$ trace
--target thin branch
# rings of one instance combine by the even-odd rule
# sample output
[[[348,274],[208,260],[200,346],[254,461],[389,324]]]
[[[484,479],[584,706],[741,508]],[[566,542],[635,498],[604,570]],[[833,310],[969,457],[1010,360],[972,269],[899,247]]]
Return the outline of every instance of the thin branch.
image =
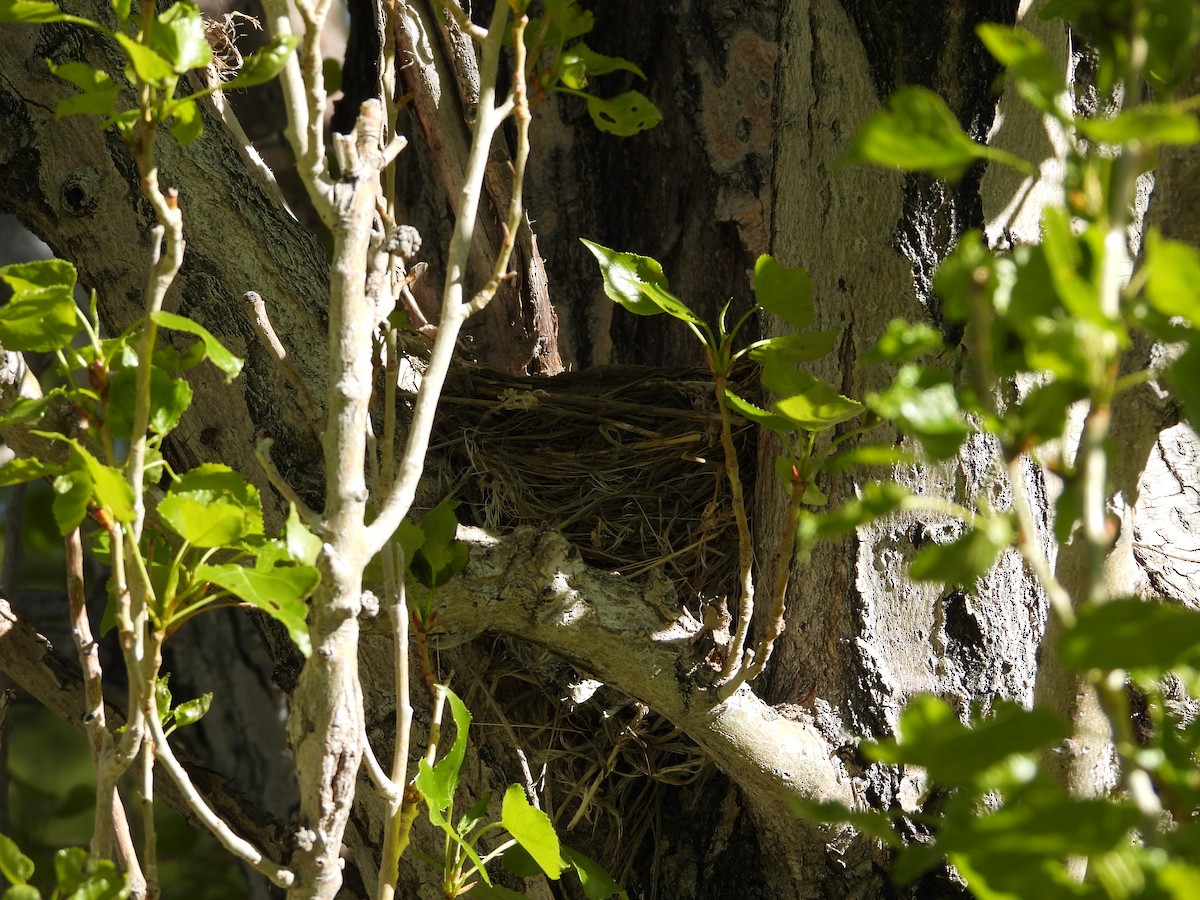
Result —
[[[447,271],[442,300],[442,315],[429,361],[414,406],[413,416],[398,478],[380,508],[379,515],[367,529],[367,549],[371,555],[379,552],[410,510],[422,474],[438,400],[453,356],[459,331],[470,310],[470,305],[464,301],[464,286],[470,252],[492,140],[503,121],[502,108],[497,106],[495,85],[504,35],[503,27],[508,13],[508,4],[497,3],[482,54],[480,103],[473,130],[473,140],[460,196],[458,215],[447,258]],[[528,111],[523,95],[515,97],[520,107],[514,110],[518,120],[518,138],[525,146],[518,149],[518,159],[514,166],[514,179],[527,156],[527,131],[520,126]],[[513,25],[514,48],[522,48],[527,18],[523,17]],[[517,66],[515,79],[524,79],[523,67]]]
[[[188,804],[192,813],[204,824],[228,852],[268,878],[275,885],[286,888],[294,883],[294,874],[289,870],[269,860],[257,848],[236,834],[212,809],[196,789],[187,772],[178,761],[168,743],[161,724],[155,715],[147,718],[154,744],[155,757],[162,764]]]
[[[66,573],[67,589],[72,635],[83,675],[84,727],[92,751],[93,763],[98,768],[102,759],[113,751],[112,734],[107,730],[103,692],[103,674],[99,658],[98,645],[93,636],[86,606],[86,593],[83,569],[83,553],[79,530],[75,528],[65,539]],[[101,791],[101,783],[98,778],[95,821],[90,853],[94,859],[106,859],[111,855],[114,838],[119,861],[129,876],[131,892],[140,896],[146,892],[146,880],[139,862],[124,807],[116,790]]]
[[[261,342],[278,364],[282,373],[295,391],[294,398],[312,427],[314,434],[319,440],[322,429],[322,416],[315,406],[306,381],[295,366],[271,324],[263,298],[256,291],[247,291],[244,298],[250,306],[252,323]]]
[[[320,534],[322,530],[322,521],[320,516],[308,506],[277,469],[270,455],[273,439],[265,436],[256,445],[255,456],[271,484],[283,498],[293,504],[304,523],[316,533]]]

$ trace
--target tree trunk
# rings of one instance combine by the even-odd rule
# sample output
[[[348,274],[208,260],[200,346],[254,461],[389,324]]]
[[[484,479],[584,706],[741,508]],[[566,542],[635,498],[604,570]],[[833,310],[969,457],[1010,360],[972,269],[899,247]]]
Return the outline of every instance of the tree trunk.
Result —
[[[704,663],[692,587],[610,576],[579,561],[613,538],[599,517],[576,548],[502,518],[474,523],[499,529],[501,541],[476,533],[471,569],[443,598],[443,624],[465,639],[483,631],[499,633],[440,653],[481,725],[469,779],[476,793],[521,779],[522,753],[536,779],[544,763],[547,804],[566,842],[602,858],[637,898],[957,897],[961,890],[942,872],[904,890],[890,885],[887,857],[869,840],[791,822],[787,796],[853,801],[864,807],[910,808],[922,785],[858,756],[857,739],[890,735],[904,701],[917,691],[934,691],[966,706],[1006,698],[1031,702],[1046,611],[1043,596],[1010,552],[973,595],[906,582],[903,565],[922,544],[952,537],[952,524],[925,516],[886,520],[797,564],[785,633],[757,693],[713,710],[676,675]],[[984,227],[993,245],[1037,236],[1036,196],[1057,190],[1052,161],[1021,216],[1008,213],[1020,184],[980,165],[955,187],[923,177],[835,165],[861,121],[902,84],[924,84],[941,93],[974,137],[987,139],[1004,113],[997,141],[1012,151],[1054,156],[1040,122],[1010,96],[992,93],[999,70],[973,35],[978,22],[1015,20],[1016,0],[920,4],[881,0],[678,0],[666,4],[614,0],[599,7],[592,48],[636,61],[648,75],[644,90],[665,113],[659,128],[624,141],[595,131],[580,101],[564,97],[536,108],[527,204],[558,318],[562,359],[577,371],[608,363],[694,367],[703,357],[680,323],[627,315],[608,301],[580,237],[658,258],[677,293],[709,320],[731,299],[735,313],[749,305],[753,260],[764,251],[812,273],[818,328],[842,328],[837,352],[813,370],[851,397],[880,389],[889,375],[858,362],[893,316],[932,323],[948,338],[943,365],[960,371],[969,353],[931,290],[932,273],[965,228]],[[172,450],[185,465],[216,458],[239,468],[270,496],[249,451],[262,431],[276,436],[276,462],[305,498],[319,504],[322,471],[312,425],[285,398],[292,392],[255,339],[241,294],[258,290],[312,397],[324,396],[326,263],[314,239],[283,212],[211,114],[202,140],[184,152],[162,140],[166,181],[182,186],[189,254],[169,307],[198,319],[249,360],[244,377],[231,388],[204,374]],[[135,175],[116,142],[79,117],[55,123],[49,110],[70,91],[46,72],[41,58],[111,60],[110,52],[71,28],[0,28],[0,210],[12,210],[98,289],[113,328],[138,315],[150,215],[136,203]],[[895,477],[918,491],[969,501],[991,486],[989,448],[976,442],[952,466],[899,472]],[[370,736],[381,756],[388,753],[393,702],[389,642],[367,635],[360,658]],[[373,883],[382,813],[360,777],[360,799],[348,832],[347,890],[357,896]],[[770,446],[762,442],[752,516],[762,558],[784,515]],[[268,630],[276,680],[285,692],[295,686],[295,652]],[[537,472],[522,472],[518,461],[491,469],[500,488],[538,491]],[[437,238],[445,197],[410,201],[428,242]],[[487,414],[515,421],[515,396],[538,402],[539,382],[518,382]],[[434,469],[428,497],[462,486],[463,460]],[[403,873],[410,896],[436,896],[427,874],[414,863]],[[1024,18],[1067,65],[1066,34]],[[854,496],[855,480],[843,475],[824,486],[833,503]],[[1051,489],[1031,466],[1028,477],[1046,518]],[[493,334],[476,347],[501,358],[506,336]],[[608,625],[589,633],[579,609]],[[538,330],[512,316],[521,340]],[[616,93],[625,75],[613,75],[602,86]],[[572,590],[555,594],[561,572]]]

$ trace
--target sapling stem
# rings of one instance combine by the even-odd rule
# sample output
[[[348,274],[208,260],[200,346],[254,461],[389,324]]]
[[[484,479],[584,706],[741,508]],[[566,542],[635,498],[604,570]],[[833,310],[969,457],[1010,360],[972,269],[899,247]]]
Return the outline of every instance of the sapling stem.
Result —
[[[732,415],[726,397],[728,373],[720,367],[713,366],[714,385],[721,423],[721,439],[727,479],[729,483],[732,507],[738,534],[739,556],[739,592],[737,622],[721,671],[721,682],[727,683],[736,676],[740,669],[751,662],[744,650],[754,610],[753,543],[748,521],[737,453],[732,436]],[[727,695],[722,688],[722,697]]]

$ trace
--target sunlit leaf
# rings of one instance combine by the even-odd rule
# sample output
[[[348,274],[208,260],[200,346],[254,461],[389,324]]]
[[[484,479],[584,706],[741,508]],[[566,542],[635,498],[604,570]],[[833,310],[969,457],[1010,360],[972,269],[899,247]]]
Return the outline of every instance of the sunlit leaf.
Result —
[[[34,23],[68,22],[100,29],[99,25],[91,20],[63,13],[56,3],[45,0],[0,0],[0,21]]]
[[[1117,145],[1136,143],[1187,145],[1200,141],[1200,122],[1191,114],[1175,110],[1165,105],[1154,104],[1137,106],[1110,117],[1076,120],[1075,125],[1084,136],[1096,142]]]
[[[229,467],[217,464],[205,464],[186,473],[174,482],[158,508],[159,515],[176,533],[196,547],[217,547],[230,545],[249,535],[261,534],[263,529],[262,508],[258,491]]]
[[[245,58],[242,66],[234,77],[223,85],[224,90],[240,89],[255,86],[269,81],[281,72],[299,41],[299,37],[292,35],[273,38],[269,44]]]
[[[588,112],[597,128],[601,131],[619,136],[631,136],[655,126],[661,122],[662,114],[655,104],[638,91],[629,91],[610,98],[602,98],[591,95],[586,96]]]
[[[74,114],[86,114],[108,116],[114,112],[120,88],[105,72],[86,63],[76,61],[57,65],[49,59],[46,63],[54,74],[79,88],[82,93],[59,101],[56,107],[55,114],[58,119]]]
[[[550,879],[558,879],[564,867],[560,854],[559,841],[553,825],[545,813],[531,805],[525,795],[524,789],[519,784],[512,784],[507,789],[502,801],[501,824],[509,833],[531,856]]]
[[[34,873],[34,865],[31,859],[22,853],[16,843],[4,835],[0,833],[0,872],[14,885],[24,885]]]
[[[62,470],[61,465],[46,462],[33,458],[13,458],[0,467],[0,487],[5,487],[30,481],[35,479],[59,474]]]
[[[970,431],[964,413],[959,405],[953,382],[949,373],[909,364],[901,368],[891,386],[879,393],[868,396],[867,403],[880,416],[895,421],[902,429],[920,440],[925,450],[932,459],[941,460],[953,457]]]
[[[150,383],[150,416],[148,427],[155,434],[166,434],[176,426],[191,403],[192,389],[186,380],[171,375],[154,366],[151,370]],[[124,439],[130,438],[132,433],[138,373],[137,369],[122,369],[113,374],[109,382],[108,424],[113,436]]]
[[[308,607],[304,601],[318,585],[320,577],[316,568],[305,566],[279,566],[270,570],[250,569],[236,564],[214,565],[203,564],[197,567],[195,573],[197,578],[217,585],[269,615],[284,625],[293,641],[306,658],[311,654],[311,642],[306,622]]]
[[[430,811],[437,810],[440,814],[451,805],[458,783],[467,747],[468,731],[472,718],[466,707],[453,691],[443,687],[456,729],[455,739],[449,751],[432,766],[423,761],[414,784],[425,798]]]
[[[892,167],[907,171],[928,171],[947,181],[958,181],[975,162],[986,159],[1003,163],[1028,174],[1035,173],[1035,167],[1023,160],[975,141],[963,132],[955,116],[939,96],[925,88],[906,85],[889,98],[886,110],[873,115],[859,128],[845,157],[846,161]]]
[[[799,329],[807,328],[813,320],[812,286],[810,276],[805,268],[788,268],[781,265],[774,257],[764,254],[757,259],[755,266],[755,300],[757,305]]]
[[[628,895],[612,878],[606,870],[597,862],[579,851],[569,847],[560,846],[563,861],[573,869],[579,878],[585,894],[588,900],[607,900],[615,895],[623,900],[627,900]]]
[[[0,277],[13,290],[13,295],[0,310],[0,343],[6,350],[48,352],[62,348],[69,344],[79,327],[73,292],[76,281],[76,270],[71,264],[62,260],[52,259],[0,267]]]
[[[798,428],[810,431],[821,431],[858,416],[864,410],[861,404],[837,393],[831,386],[810,375],[785,364],[766,365],[762,374],[762,382],[780,398],[774,405],[774,410],[788,419]]]
[[[1186,319],[1196,326],[1200,326],[1200,257],[1190,245],[1177,241],[1164,239],[1158,229],[1150,229],[1146,235],[1143,270],[1146,280],[1145,290],[1148,301],[1156,310],[1166,316],[1178,316]]]
[[[839,328],[831,331],[793,333],[779,337],[760,340],[751,345],[749,354],[750,360],[764,364],[774,359],[793,364],[807,362],[822,358],[832,351],[841,332]]]
[[[198,697],[181,703],[172,710],[175,728],[188,726],[200,720],[210,709],[213,697],[212,692],[207,692]]]
[[[750,421],[767,428],[782,436],[797,430],[795,424],[785,417],[764,410],[738,396],[726,388],[726,399],[732,411],[736,414]]]
[[[947,784],[969,783],[984,770],[1014,754],[1034,752],[1061,740],[1070,731],[1067,723],[1050,711],[1039,708],[1026,710],[1009,703],[998,703],[993,714],[964,726],[959,720],[958,714],[946,700],[930,695],[917,695],[911,699],[899,719],[899,740],[864,744],[863,751],[869,758],[895,764],[921,765],[934,781]]]
[[[1060,651],[1063,661],[1080,670],[1144,669],[1159,673],[1184,663],[1200,663],[1200,612],[1165,603],[1132,599],[1123,599],[1081,609],[1077,623],[1062,636]]]
[[[863,359],[864,363],[893,362],[911,362],[927,354],[940,350],[943,345],[943,338],[938,330],[925,323],[910,323],[902,319],[893,319],[889,323],[885,333]]]
[[[211,48],[206,38],[201,14],[196,5],[188,0],[180,0],[157,15],[150,39],[150,48],[169,63],[175,73],[181,75],[191,70],[207,66],[212,60]]]
[[[321,539],[312,533],[301,520],[294,504],[289,503],[289,514],[284,529],[286,547],[288,555],[293,561],[307,565],[315,565],[323,546]]]
[[[651,258],[612,250],[585,239],[580,241],[591,251],[599,263],[603,277],[605,293],[609,298],[635,314],[646,316],[658,315],[664,312],[663,308],[647,297],[640,288],[647,284],[654,284],[666,290],[669,284],[659,263]]]
[[[1005,68],[1007,77],[1013,81],[1022,97],[1043,112],[1054,112],[1056,99],[1066,90],[1064,73],[1049,57],[1040,41],[1024,29],[989,23],[978,26],[977,33],[987,49]]]
[[[152,314],[151,318],[160,327],[192,334],[201,340],[209,360],[226,375],[226,383],[232,381],[241,371],[244,361],[230,353],[207,329],[190,319],[173,313],[159,311]]]
[[[117,33],[113,36],[121,46],[138,78],[152,85],[162,85],[175,78],[174,68],[170,62],[152,49],[123,33]]]
[[[932,544],[922,549],[911,562],[907,574],[916,581],[935,581],[954,586],[970,587],[991,569],[999,553],[1013,541],[1014,531],[1007,517],[997,516],[985,520],[968,529],[955,541],[945,544]]]
[[[802,542],[810,544],[818,540],[839,537],[852,532],[857,528],[883,517],[901,508],[909,493],[905,488],[893,482],[872,481],[863,485],[860,496],[843,501],[826,513],[816,514],[805,510],[801,511],[798,532]]]

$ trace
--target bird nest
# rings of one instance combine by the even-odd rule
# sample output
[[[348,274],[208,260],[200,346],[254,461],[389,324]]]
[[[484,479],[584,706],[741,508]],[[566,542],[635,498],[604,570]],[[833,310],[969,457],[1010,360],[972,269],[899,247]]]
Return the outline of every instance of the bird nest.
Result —
[[[461,369],[443,393],[434,437],[436,454],[446,461],[451,494],[465,504],[460,516],[484,527],[500,529],[528,524],[560,531],[591,565],[633,577],[659,566],[673,580],[682,599],[703,602],[732,594],[736,582],[737,546],[712,379],[706,370],[668,370],[633,367],[605,367],[540,379],[517,378],[477,369]],[[736,420],[733,439],[744,471],[752,470],[754,430]]]

